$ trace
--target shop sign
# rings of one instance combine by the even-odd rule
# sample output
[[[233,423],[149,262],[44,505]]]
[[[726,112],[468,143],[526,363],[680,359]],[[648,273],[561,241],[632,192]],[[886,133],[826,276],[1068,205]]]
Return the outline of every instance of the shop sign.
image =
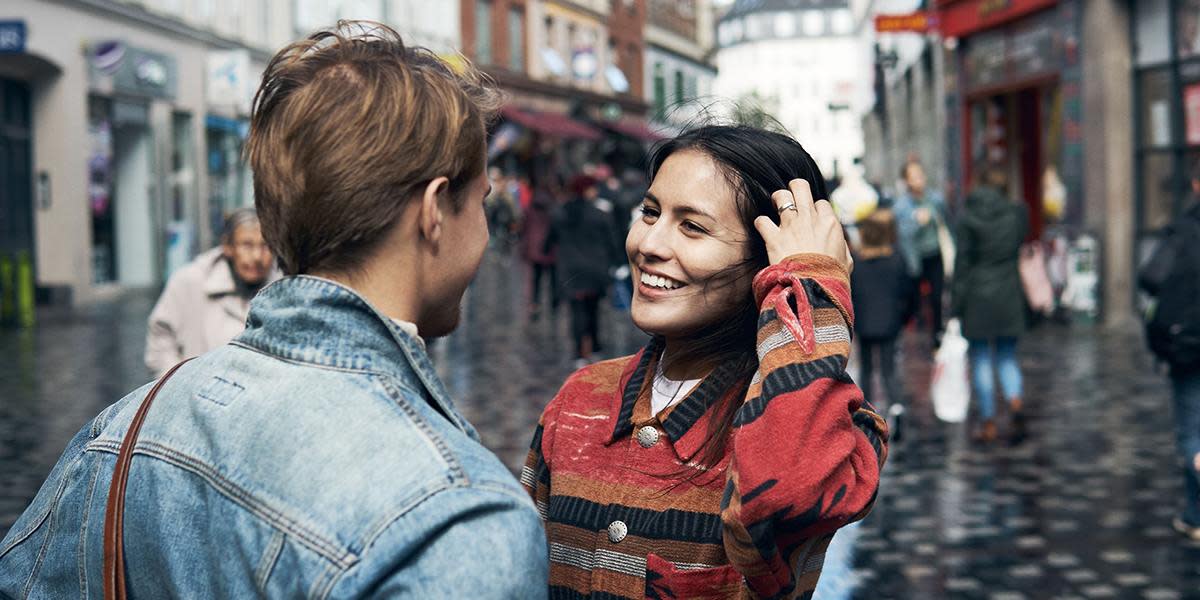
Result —
[[[26,26],[24,21],[18,21],[8,20],[6,21],[0,21],[0,54],[19,53],[23,53],[25,49],[27,36],[26,31]]]
[[[207,58],[207,76],[206,99],[209,105],[232,108],[237,114],[249,114],[254,91],[250,79],[250,62],[249,53],[243,49],[226,51],[210,52]]]
[[[891,32],[905,32],[926,33],[937,28],[937,18],[936,14],[924,11],[905,14],[880,14],[875,17],[875,30],[880,33]]]
[[[89,63],[94,78],[110,80],[114,91],[136,95],[170,99],[175,97],[177,84],[177,67],[173,57],[160,53],[129,46],[119,41],[109,40],[92,44],[89,51]]]
[[[1057,13],[1052,11],[1017,22],[1009,27],[984,31],[966,38],[964,54],[965,66],[963,77],[968,90],[1025,79],[1057,71],[1064,66],[1063,40],[1058,28],[1059,22]]]
[[[572,71],[575,78],[582,80],[589,80],[594,77],[598,69],[598,61],[594,51],[590,48],[580,48],[574,52],[572,59]]]
[[[1030,13],[1057,5],[1059,0],[962,0],[940,9],[938,16],[942,35],[946,37],[960,37],[998,26]]]

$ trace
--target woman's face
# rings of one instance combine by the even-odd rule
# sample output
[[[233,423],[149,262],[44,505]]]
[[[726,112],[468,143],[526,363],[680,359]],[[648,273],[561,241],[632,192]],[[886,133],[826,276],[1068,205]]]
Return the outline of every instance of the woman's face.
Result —
[[[642,217],[633,223],[626,241],[626,250],[633,272],[634,291],[631,312],[634,323],[644,331],[670,339],[684,337],[727,316],[744,302],[750,291],[750,277],[741,277],[737,269],[749,256],[748,232],[743,225],[735,205],[735,192],[712,159],[696,150],[681,150],[670,155],[661,166],[645,197]]]

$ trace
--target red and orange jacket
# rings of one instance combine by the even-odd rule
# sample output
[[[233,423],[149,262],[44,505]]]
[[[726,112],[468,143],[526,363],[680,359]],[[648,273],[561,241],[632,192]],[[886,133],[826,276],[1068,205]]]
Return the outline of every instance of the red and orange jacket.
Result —
[[[682,401],[656,415],[650,414],[650,381],[662,349],[655,343],[634,356],[594,364],[573,374],[543,413],[521,479],[545,520],[550,551],[550,598],[803,598],[816,587],[826,548],[839,528],[867,515],[874,500],[887,447],[884,420],[863,404],[861,392],[845,372],[853,317],[847,273],[829,257],[804,253],[759,272],[753,286],[760,308],[757,350],[760,364],[749,386],[732,381],[730,365],[718,366]],[[743,393],[723,460],[709,468],[696,462],[724,392]]]

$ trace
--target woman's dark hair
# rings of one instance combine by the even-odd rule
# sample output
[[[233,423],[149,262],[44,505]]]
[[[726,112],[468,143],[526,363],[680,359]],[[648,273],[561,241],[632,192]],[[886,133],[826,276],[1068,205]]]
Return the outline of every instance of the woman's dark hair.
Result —
[[[687,131],[675,138],[662,142],[651,151],[650,178],[654,178],[668,157],[677,152],[688,150],[700,152],[712,159],[733,190],[736,211],[747,234],[748,258],[705,285],[733,285],[750,280],[770,263],[765,244],[755,228],[754,219],[766,215],[778,225],[779,215],[771,196],[775,191],[788,189],[789,181],[800,177],[809,183],[814,199],[828,199],[825,181],[814,160],[795,139],[783,134],[743,125],[707,125]],[[682,350],[674,350],[668,361],[699,361],[714,365],[733,364],[735,373],[734,382],[722,395],[695,463],[705,466],[715,466],[722,459],[735,413],[758,365],[756,343],[758,309],[752,291],[730,308],[729,316],[696,333]]]

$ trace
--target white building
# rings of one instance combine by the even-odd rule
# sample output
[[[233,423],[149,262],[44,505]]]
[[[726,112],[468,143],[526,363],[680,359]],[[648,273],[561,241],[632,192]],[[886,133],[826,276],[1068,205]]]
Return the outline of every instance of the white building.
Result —
[[[859,115],[869,99],[871,76],[870,64],[862,54],[858,35],[864,2],[844,0],[737,0],[718,22],[715,95],[736,103],[757,96],[766,109],[810,152],[827,178],[837,177],[863,155],[864,147]]]

